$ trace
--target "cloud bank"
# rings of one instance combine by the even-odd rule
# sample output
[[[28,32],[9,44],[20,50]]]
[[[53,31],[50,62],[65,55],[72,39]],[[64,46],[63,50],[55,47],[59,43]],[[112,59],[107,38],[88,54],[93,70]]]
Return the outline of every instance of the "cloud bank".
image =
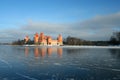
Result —
[[[108,40],[114,31],[120,31],[120,12],[118,13],[107,15],[102,15],[104,16],[99,15],[92,18],[91,19],[80,22],[78,21],[79,22],[69,23],[55,23],[45,22],[41,22],[31,21],[26,24],[27,25],[20,26],[20,28],[18,29],[10,29],[2,31],[0,31],[1,35],[0,38],[5,39],[10,39],[8,38],[13,39],[24,38],[25,35],[29,35],[31,38],[32,40],[32,36],[33,38],[35,32],[39,32],[37,33],[43,32],[47,35],[50,35],[54,37],[57,37],[58,34],[62,34],[64,36],[62,37],[72,36],[80,38],[87,40]]]

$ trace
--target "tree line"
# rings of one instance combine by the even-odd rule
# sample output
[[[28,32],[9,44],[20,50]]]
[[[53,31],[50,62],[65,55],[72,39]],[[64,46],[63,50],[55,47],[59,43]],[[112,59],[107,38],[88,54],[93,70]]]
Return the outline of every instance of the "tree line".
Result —
[[[85,40],[75,37],[68,36],[68,37],[63,40],[63,44],[66,45],[90,45],[103,46],[116,45],[120,45],[120,32],[114,32],[113,34],[108,41],[91,41]],[[25,40],[20,40],[20,39],[17,41],[12,42],[13,45],[19,45],[30,44],[34,44],[34,41],[29,39],[30,40],[26,43],[25,44]]]
[[[108,41],[91,41],[85,40],[78,38],[69,36],[64,40],[64,44],[69,45],[90,45],[103,46],[116,45],[120,45],[120,32],[114,32]]]
[[[13,45],[25,45],[29,44],[30,45],[34,44],[34,41],[29,39],[27,43],[26,44],[25,40],[22,40],[18,39],[17,41],[13,41],[12,44]]]

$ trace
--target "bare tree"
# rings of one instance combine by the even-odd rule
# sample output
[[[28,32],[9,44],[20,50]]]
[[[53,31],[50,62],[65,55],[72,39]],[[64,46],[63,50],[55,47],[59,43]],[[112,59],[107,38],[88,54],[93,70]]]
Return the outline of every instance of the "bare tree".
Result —
[[[114,32],[110,39],[110,43],[114,45],[116,45],[120,44],[120,32]]]

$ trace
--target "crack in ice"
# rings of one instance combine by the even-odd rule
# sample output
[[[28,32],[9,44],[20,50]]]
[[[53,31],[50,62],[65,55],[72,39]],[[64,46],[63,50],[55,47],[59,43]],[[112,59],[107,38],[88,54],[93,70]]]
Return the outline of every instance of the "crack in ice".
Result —
[[[12,64],[11,66],[10,63],[2,59],[0,59],[0,61],[6,64],[11,68],[12,68]]]
[[[38,79],[30,77],[31,76],[27,76],[19,73],[15,73],[18,75],[22,77],[26,78],[30,80],[38,80]]]

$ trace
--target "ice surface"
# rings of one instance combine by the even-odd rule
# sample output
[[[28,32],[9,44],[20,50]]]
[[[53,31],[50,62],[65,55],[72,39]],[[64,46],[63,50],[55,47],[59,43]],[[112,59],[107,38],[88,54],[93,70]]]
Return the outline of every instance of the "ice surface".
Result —
[[[1,80],[4,78],[8,79],[9,80],[23,80],[21,79],[30,80],[53,80],[51,79],[58,80],[102,80],[115,80],[113,79],[119,80],[120,78],[120,47],[118,46],[55,46],[43,46],[45,47],[39,46],[34,46],[36,45],[28,46],[30,45],[26,46],[0,46],[1,53],[0,54],[0,80]]]

